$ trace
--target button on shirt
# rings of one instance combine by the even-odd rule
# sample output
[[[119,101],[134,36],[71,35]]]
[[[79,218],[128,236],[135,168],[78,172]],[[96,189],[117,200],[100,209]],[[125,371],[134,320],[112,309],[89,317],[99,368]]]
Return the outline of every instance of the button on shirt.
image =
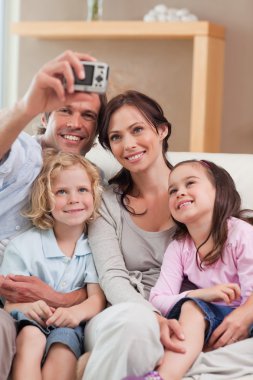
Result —
[[[10,150],[2,160],[0,160],[0,241],[9,238],[26,229],[30,226],[30,222],[22,216],[20,212],[28,202],[31,186],[34,180],[40,172],[42,165],[42,160],[41,147],[35,138],[24,132],[22,132],[12,146]]]
[[[82,235],[77,242],[73,256],[70,258],[64,255],[58,246],[53,230],[40,230],[34,227],[11,240],[6,249],[3,262],[0,268],[0,274],[6,275],[10,273],[14,274],[33,275],[38,277],[57,291],[65,293],[81,288],[87,283],[98,283],[98,278],[89,244],[86,235]]]

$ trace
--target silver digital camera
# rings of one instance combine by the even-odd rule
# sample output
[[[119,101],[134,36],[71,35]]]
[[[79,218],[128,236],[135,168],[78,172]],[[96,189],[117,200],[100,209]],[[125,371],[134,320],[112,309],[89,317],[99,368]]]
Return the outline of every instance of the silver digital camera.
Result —
[[[108,64],[102,62],[94,61],[81,61],[84,67],[85,73],[85,79],[80,79],[75,76],[74,87],[75,91],[88,92],[105,93],[106,91],[108,80],[109,72],[109,68]]]

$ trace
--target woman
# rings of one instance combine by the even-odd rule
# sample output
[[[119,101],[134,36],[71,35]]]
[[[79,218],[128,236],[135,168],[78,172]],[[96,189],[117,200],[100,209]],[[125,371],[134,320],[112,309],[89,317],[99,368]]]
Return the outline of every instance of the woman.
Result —
[[[183,335],[177,321],[162,318],[147,301],[150,290],[157,280],[165,250],[172,237],[174,230],[174,223],[169,213],[168,200],[168,182],[171,166],[165,157],[168,147],[168,141],[172,127],[163,114],[161,107],[153,99],[135,91],[129,91],[115,97],[108,103],[99,134],[100,143],[106,148],[110,149],[123,168],[110,182],[109,188],[104,192],[100,216],[89,228],[89,239],[100,280],[100,284],[108,300],[113,306],[108,308],[93,319],[86,328],[86,351],[92,351],[84,376],[85,380],[100,379],[120,380],[127,375],[139,375],[153,370],[163,356],[163,346],[179,352],[184,352]],[[175,345],[171,339],[173,332],[183,342]]]

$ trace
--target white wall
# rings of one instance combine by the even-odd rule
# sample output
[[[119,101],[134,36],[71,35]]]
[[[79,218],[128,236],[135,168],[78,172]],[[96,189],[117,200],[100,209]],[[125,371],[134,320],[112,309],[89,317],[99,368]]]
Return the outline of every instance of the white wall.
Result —
[[[18,79],[19,65],[18,53],[19,45],[19,38],[15,36],[10,33],[10,26],[12,22],[19,20],[20,0],[0,0],[0,4],[2,13],[2,20],[0,20],[0,77],[0,107],[7,107],[13,104],[13,103],[17,98],[18,94],[19,78]]]
[[[0,107],[4,106],[3,105],[3,74],[4,76],[3,68],[4,50],[4,0],[0,0]]]

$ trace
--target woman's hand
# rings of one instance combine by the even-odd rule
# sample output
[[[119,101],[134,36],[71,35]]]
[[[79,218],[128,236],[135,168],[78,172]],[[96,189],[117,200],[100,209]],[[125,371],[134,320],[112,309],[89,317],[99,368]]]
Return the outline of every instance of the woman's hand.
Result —
[[[249,329],[253,322],[253,296],[250,296],[246,302],[246,303],[240,306],[234,310],[228,315],[224,319],[222,323],[216,328],[211,337],[208,343],[207,348],[209,350],[216,349],[236,342],[237,341],[245,339],[249,336]]]
[[[239,298],[241,293],[238,284],[233,283],[229,283],[225,284],[221,284],[208,288],[192,290],[186,296],[198,298],[204,301],[209,302],[222,301],[229,305],[230,304],[234,301]]]
[[[185,348],[182,342],[184,339],[184,335],[181,327],[178,321],[174,319],[167,319],[158,314],[156,314],[157,318],[160,328],[160,340],[164,347],[174,352],[183,353],[185,353]]]

